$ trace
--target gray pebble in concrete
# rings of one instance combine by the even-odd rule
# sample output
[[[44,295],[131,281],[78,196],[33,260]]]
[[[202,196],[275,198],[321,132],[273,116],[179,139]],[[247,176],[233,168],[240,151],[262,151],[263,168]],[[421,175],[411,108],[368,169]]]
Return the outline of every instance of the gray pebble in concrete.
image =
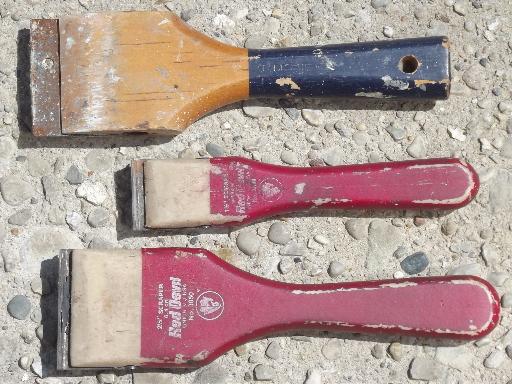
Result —
[[[25,208],[23,209],[18,211],[12,215],[8,218],[8,223],[14,225],[22,226],[26,225],[32,216],[32,210],[29,208]]]
[[[381,344],[376,344],[372,347],[371,352],[372,356],[376,358],[377,359],[381,359],[385,357],[386,353],[386,351],[383,345]]]
[[[110,214],[108,210],[104,208],[100,207],[93,209],[89,214],[87,218],[87,221],[90,226],[94,228],[103,227],[108,225],[109,223],[110,218]]]
[[[336,278],[343,274],[343,273],[345,269],[344,265],[341,262],[337,261],[332,261],[329,266],[328,271],[329,276],[332,278]]]
[[[266,349],[265,354],[267,357],[273,360],[277,360],[280,358],[281,352],[281,346],[279,342],[280,341],[275,340],[271,341]]]
[[[268,237],[271,242],[278,244],[284,245],[288,243],[291,239],[291,235],[286,225],[279,221],[272,224],[269,229],[268,233]]]
[[[240,232],[237,237],[236,242],[237,245],[240,250],[247,255],[251,256],[257,253],[260,246],[260,239],[257,234],[253,231],[246,229]]]
[[[504,308],[512,308],[512,291],[511,291],[504,294],[501,299],[501,306]]]
[[[429,261],[427,255],[423,252],[415,252],[402,260],[400,264],[402,268],[407,274],[412,275],[420,273],[424,271],[429,265]]]
[[[7,306],[7,310],[10,315],[15,318],[19,320],[23,320],[27,317],[30,312],[31,308],[31,304],[29,300],[26,296],[22,295],[15,295],[9,302]]]
[[[0,192],[4,201],[8,204],[12,206],[16,206],[20,205],[31,198],[35,189],[28,183],[20,179],[15,176],[7,176],[0,179]]]
[[[445,369],[441,364],[434,360],[430,358],[426,357],[415,357],[412,361],[410,365],[409,372],[410,378],[414,380],[438,380],[444,375]]]
[[[207,143],[205,147],[207,152],[213,157],[219,157],[224,156],[225,150],[224,152],[224,148],[220,145],[213,143],[209,142],[211,143]]]
[[[339,339],[331,339],[322,347],[321,351],[323,356],[328,360],[335,360],[341,357],[343,353],[343,347]]]
[[[254,369],[254,376],[255,380],[260,381],[273,381],[276,375],[275,371],[271,366],[264,364],[258,364]]]
[[[500,349],[495,349],[485,358],[484,363],[483,363],[486,368],[491,369],[496,369],[500,367],[504,362],[506,358],[506,355],[504,351]]]
[[[196,375],[194,379],[193,384],[227,384],[229,377],[228,373],[225,368],[217,363],[212,363],[200,370]]]
[[[345,227],[350,236],[357,240],[362,240],[368,236],[368,221],[364,219],[354,218],[356,219],[350,219],[345,222]]]
[[[65,179],[70,183],[68,184],[74,185],[78,185],[82,183],[84,179],[84,176],[82,172],[77,166],[73,165],[71,165],[66,173]]]

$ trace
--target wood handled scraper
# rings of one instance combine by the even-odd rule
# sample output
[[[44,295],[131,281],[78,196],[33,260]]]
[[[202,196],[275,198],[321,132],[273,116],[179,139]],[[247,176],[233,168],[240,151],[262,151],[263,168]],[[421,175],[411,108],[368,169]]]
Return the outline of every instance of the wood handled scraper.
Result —
[[[348,209],[454,209],[468,204],[477,193],[479,186],[478,176],[470,165],[456,158],[451,158],[307,168],[271,165],[239,157],[222,157],[207,159],[136,160],[132,164],[132,220],[134,230],[176,228],[216,225],[239,225],[271,216],[315,208]]]
[[[58,369],[135,366],[174,367],[194,367],[206,364],[239,344],[284,332],[312,329],[357,333],[373,333],[470,340],[482,337],[490,332],[499,322],[499,297],[491,284],[475,276],[425,277],[389,280],[319,284],[291,284],[265,279],[237,269],[206,250],[181,248],[159,248],[136,250],[84,250],[62,251],[60,256],[59,295]]]
[[[31,61],[32,133],[39,136],[82,134],[146,133],[177,134],[202,116],[225,105],[254,97],[339,97],[427,99],[444,99],[448,97],[450,85],[449,44],[447,37],[430,37],[309,47],[269,49],[246,49],[223,44],[191,28],[174,14],[167,12],[107,12],[63,17],[59,19],[34,19],[31,24]]]

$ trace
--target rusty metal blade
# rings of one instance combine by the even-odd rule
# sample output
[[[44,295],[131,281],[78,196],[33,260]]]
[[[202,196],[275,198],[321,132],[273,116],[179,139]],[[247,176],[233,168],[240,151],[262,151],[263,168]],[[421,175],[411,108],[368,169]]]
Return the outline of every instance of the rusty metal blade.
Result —
[[[60,72],[59,49],[59,32],[57,19],[34,19],[31,23],[30,58],[30,77],[31,99],[32,131],[35,136],[61,136],[60,93]]]
[[[133,160],[131,164],[131,176],[132,198],[132,227],[134,231],[141,231],[145,230],[145,217],[144,194],[144,160]]]

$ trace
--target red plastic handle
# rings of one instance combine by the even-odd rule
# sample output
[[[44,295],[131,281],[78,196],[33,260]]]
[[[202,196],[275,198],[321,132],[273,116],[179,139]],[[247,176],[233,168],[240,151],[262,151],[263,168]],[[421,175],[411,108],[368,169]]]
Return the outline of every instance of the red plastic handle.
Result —
[[[253,221],[268,216],[312,208],[331,208],[346,209],[350,208],[423,209],[449,209],[458,208],[468,204],[477,193],[479,186],[478,176],[470,165],[456,158],[436,159],[311,168],[288,167],[266,164],[238,157],[211,158],[212,170],[210,174],[210,209],[212,214],[236,218],[228,223]]]
[[[155,359],[150,365],[203,365],[235,346],[253,339],[268,336],[276,332],[311,328],[362,333],[396,333],[414,336],[441,337],[459,339],[474,339],[486,335],[497,325],[499,318],[499,296],[491,285],[478,277],[468,276],[432,277],[315,285],[286,284],[258,277],[237,269],[209,252],[199,249],[161,248],[163,249],[142,249],[143,281],[143,297],[141,357]],[[160,331],[154,324],[160,324]]]

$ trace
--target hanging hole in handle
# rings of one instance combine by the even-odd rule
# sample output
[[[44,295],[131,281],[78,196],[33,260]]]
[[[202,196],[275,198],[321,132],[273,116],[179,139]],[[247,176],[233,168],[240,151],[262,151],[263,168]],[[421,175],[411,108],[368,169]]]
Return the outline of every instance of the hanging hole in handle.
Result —
[[[419,66],[420,63],[416,57],[412,55],[408,55],[401,58],[398,66],[401,71],[405,73],[411,74],[415,72]]]

